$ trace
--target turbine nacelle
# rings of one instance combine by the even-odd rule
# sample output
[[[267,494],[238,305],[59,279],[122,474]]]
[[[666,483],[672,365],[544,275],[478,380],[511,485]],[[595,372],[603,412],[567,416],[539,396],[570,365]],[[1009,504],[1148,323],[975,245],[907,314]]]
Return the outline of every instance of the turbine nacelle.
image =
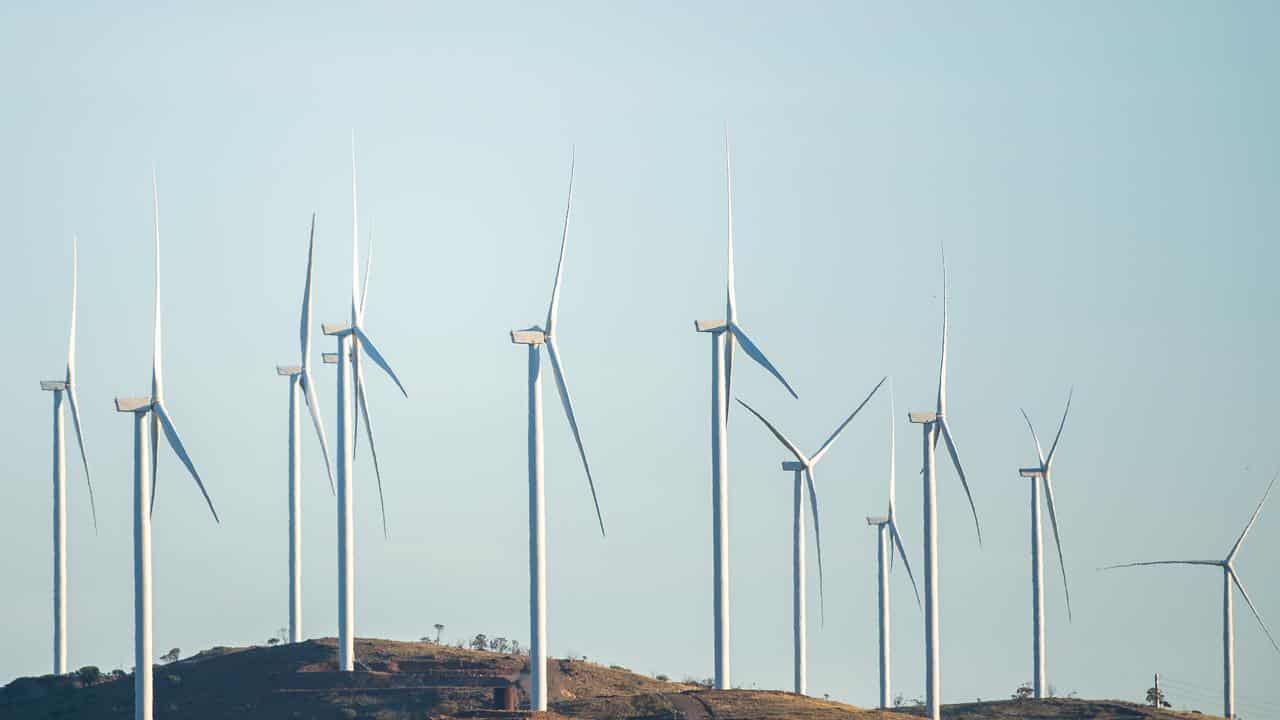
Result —
[[[1039,478],[1045,476],[1045,470],[1042,468],[1035,467],[1037,468],[1019,468],[1019,476],[1026,478]]]
[[[297,365],[292,365],[286,366],[277,364],[276,369],[278,376],[284,376],[291,377],[299,375],[302,373],[302,367]]]
[[[879,527],[890,523],[893,521],[887,516],[867,516],[866,521],[868,526]]]
[[[909,422],[915,424],[927,424],[935,422],[941,415],[935,412],[913,412],[909,414]]]
[[[511,340],[513,344],[522,345],[539,346],[544,344],[551,339],[549,335],[539,328],[534,327],[522,330],[514,330],[510,331]]]
[[[354,326],[350,324],[330,323],[324,323],[322,326],[322,333],[327,336],[343,337],[354,333]]]
[[[783,461],[781,464],[782,470],[787,471],[802,471],[808,468],[805,463],[797,461]]]
[[[331,364],[336,365],[338,362],[338,353],[334,352],[326,352],[322,354],[322,362],[325,364]]]
[[[63,391],[67,389],[68,385],[66,381],[58,380],[60,381],[40,381],[40,386],[43,391]]]
[[[695,322],[695,328],[696,332],[703,332],[718,333],[723,332],[728,329],[729,323],[722,320],[700,320]]]
[[[114,402],[117,412],[126,413],[144,413],[150,411],[154,403],[152,397],[138,397],[124,398],[116,397]]]

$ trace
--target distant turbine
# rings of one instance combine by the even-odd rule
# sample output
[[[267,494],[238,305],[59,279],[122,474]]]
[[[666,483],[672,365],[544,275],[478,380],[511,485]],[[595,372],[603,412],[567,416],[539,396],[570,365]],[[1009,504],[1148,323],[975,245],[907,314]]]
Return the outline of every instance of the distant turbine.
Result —
[[[354,533],[352,485],[351,480],[356,426],[352,404],[353,391],[364,410],[362,372],[359,359],[362,351],[377,365],[383,369],[407,398],[407,393],[396,375],[363,329],[363,308],[358,271],[358,211],[354,145],[353,137],[352,164],[352,180],[353,216],[351,324],[326,324],[321,327],[325,335],[336,337],[338,342],[337,403],[338,407],[337,438],[338,561],[339,587],[338,595],[339,637],[338,660],[339,672],[354,671]],[[370,429],[370,446],[373,451],[372,433]],[[384,509],[384,534],[386,529]]]
[[[752,341],[737,322],[734,277],[733,242],[733,202],[730,151],[726,132],[726,173],[728,189],[728,272],[725,320],[699,321],[695,323],[696,332],[710,333],[712,344],[711,442],[712,458],[713,559],[714,573],[713,587],[714,623],[714,681],[716,689],[728,689],[730,685],[729,638],[728,513],[728,415],[734,347],[740,343],[745,353],[780,381],[793,397],[798,397],[788,382]]]
[[[289,642],[296,643],[302,640],[301,617],[301,438],[299,404],[300,398],[306,403],[321,446],[332,493],[334,489],[328,446],[319,409],[311,367],[311,316],[315,218],[314,212],[311,220],[306,274],[300,324],[301,366],[277,366],[278,375],[289,377],[289,433],[288,438],[289,486]]]
[[[794,693],[804,695],[807,691],[807,679],[805,563],[805,536],[803,506],[804,485],[806,477],[810,508],[814,523],[815,542],[817,546],[820,587],[820,600],[824,605],[822,548],[814,469],[845,428],[870,400],[884,383],[882,379],[811,457],[805,454],[760,413],[739,398],[738,402],[761,421],[795,458],[795,461],[784,461],[781,468],[794,474],[793,512],[793,623],[794,657]]]
[[[534,326],[524,330],[510,331],[512,343],[528,346],[528,435],[530,578],[530,610],[531,632],[530,657],[531,676],[530,693],[531,710],[545,712],[547,707],[546,557],[544,469],[540,347],[546,347],[561,401],[587,477],[602,537],[605,530],[593,480],[575,416],[555,336],[560,286],[563,272],[573,188],[573,162],[571,158],[568,199],[566,206],[561,248],[545,327]]]
[[[916,412],[909,415],[910,422],[923,425],[924,451],[924,540],[926,679],[926,704],[929,717],[933,720],[940,720],[940,662],[937,513],[936,473],[935,452],[939,440],[945,440],[948,452],[968,498],[981,545],[981,533],[975,506],[946,417],[946,373],[948,318],[948,303],[945,255],[943,261],[943,290],[942,295],[943,313],[942,348],[936,412]]]
[[[60,675],[67,674],[67,635],[66,514],[66,463],[64,414],[62,408],[65,393],[78,443],[88,488],[95,533],[97,529],[96,507],[82,434],[75,380],[77,277],[77,242],[73,237],[72,256],[71,311],[69,341],[65,377],[60,381],[41,381],[41,390],[53,392],[53,494],[54,628],[54,673]]]
[[[150,436],[155,437],[155,425],[162,427],[168,443],[195,481],[216,522],[219,518],[203,483],[180,438],[163,400],[158,203],[155,179],[153,171],[153,197],[155,240],[155,286],[154,295],[152,392],[149,397],[115,398],[116,411],[134,414],[134,530],[135,660],[134,684],[135,690],[135,720],[151,720],[153,712],[152,628],[151,508],[153,504],[154,477],[153,472],[157,458],[156,448],[149,440],[147,416],[152,418]]]
[[[1051,475],[1051,468],[1070,407],[1072,392],[1070,394],[1056,435],[1047,456],[1043,451],[1029,417],[1023,409],[1022,414],[1027,423],[1036,446],[1038,466],[1020,469],[1020,476],[1031,479],[1031,520],[1033,611],[1033,640],[1034,698],[1043,698],[1046,685],[1044,602],[1043,591],[1043,564],[1042,549],[1041,480],[1044,487],[1064,584],[1069,620],[1071,616],[1070,596],[1056,513]]]
[[[877,528],[877,576],[878,598],[880,680],[880,708],[890,708],[891,678],[890,650],[889,573],[896,548],[909,576],[918,606],[920,597],[896,521],[895,503],[896,483],[896,434],[894,426],[896,415],[892,381],[890,381],[890,459],[888,512],[886,516],[866,517],[867,524]]]
[[[1234,625],[1232,584],[1238,589],[1273,646],[1280,653],[1280,647],[1243,586],[1234,565],[1234,561],[1247,535],[1256,521],[1275,483],[1279,473],[1271,482],[1245,528],[1223,560],[1175,560],[1128,563],[1106,567],[1102,570],[1142,566],[1163,565],[1194,565],[1220,567],[1223,572],[1223,657],[1224,679],[1224,717],[1229,720],[1236,717],[1234,713],[1235,700],[1234,695]]]

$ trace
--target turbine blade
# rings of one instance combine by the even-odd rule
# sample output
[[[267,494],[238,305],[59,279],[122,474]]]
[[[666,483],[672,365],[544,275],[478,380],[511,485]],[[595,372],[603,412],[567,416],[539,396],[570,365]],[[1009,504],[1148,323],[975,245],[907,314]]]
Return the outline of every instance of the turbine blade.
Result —
[[[586,473],[602,536],[606,535],[597,494],[572,404],[564,370],[555,341],[552,337],[548,336],[545,341],[555,378],[558,391],[581,459]]]
[[[1037,456],[1041,467],[1045,467],[1045,457],[1038,436],[1028,415],[1024,409],[1019,409],[1033,437],[1037,452]]]
[[[152,395],[154,401],[159,401],[163,396],[162,377],[162,330],[160,300],[161,281],[160,268],[160,235],[158,209],[158,190],[155,169],[153,164],[153,216],[154,238],[154,279],[153,302],[153,362]]]
[[[975,505],[966,476],[960,463],[954,440],[944,417],[939,416],[938,422],[950,456],[968,499],[975,522],[979,544],[982,545],[982,536]]]
[[[160,421],[155,412],[152,412],[150,427],[151,493],[149,512],[153,513],[156,500],[156,496],[158,475],[158,445]],[[153,400],[153,411],[156,404]]]
[[[313,276],[315,213],[313,212],[311,219],[303,300],[300,321],[300,340],[301,366],[305,375],[310,366],[311,338],[311,308],[313,297],[312,284]]]
[[[350,359],[352,376],[352,392],[359,392],[364,383],[363,366],[360,359],[358,338],[353,338],[351,345]],[[358,446],[360,434],[360,413],[353,410],[353,426],[351,432],[352,454],[354,458],[358,453]]]
[[[373,361],[377,365],[387,373],[406,398],[407,398],[407,393],[398,377],[364,331],[357,326],[354,330],[359,344]]]
[[[71,307],[67,363],[67,381],[69,389],[74,374],[76,350],[78,272],[78,238],[73,236],[72,260]]]
[[[1126,563],[1106,566],[1099,568],[1100,571],[1125,568],[1148,566],[1171,565],[1185,565],[1221,567],[1224,562],[1212,560],[1163,560],[1161,561],[1150,561]]]
[[[940,241],[942,269],[942,300],[943,312],[942,335],[942,345],[937,404],[937,413],[945,416],[946,400],[946,383],[947,345],[949,324],[948,291],[945,255],[945,245]]]
[[[1052,462],[1069,412],[1074,392],[1074,388],[1069,389],[1069,395],[1060,424],[1050,449],[1047,457],[1044,462],[1047,465]]]
[[[1056,514],[1054,493],[1050,473],[1046,471],[1043,477],[1046,491],[1047,503],[1056,546],[1060,564],[1060,568],[1064,584],[1064,589],[1069,617],[1069,621],[1073,620],[1071,601],[1064,556],[1060,539],[1059,525]]]
[[[1273,647],[1280,653],[1280,644],[1278,644],[1270,629],[1262,617],[1248,594],[1234,569],[1228,567],[1228,571],[1234,583],[1267,636]]]
[[[154,163],[152,168],[153,200],[154,260],[153,325],[153,352],[152,403],[158,405],[163,396],[162,369],[162,331],[160,301],[160,238],[158,208],[158,185]],[[153,413],[150,431],[151,449],[151,475],[152,487],[150,512],[154,512],[158,474],[158,448],[159,420]]]
[[[70,411],[84,469],[89,496],[95,532],[97,532],[98,526],[96,511],[96,503],[89,471],[89,467],[82,433],[80,415],[78,409],[79,405],[74,386],[71,382],[69,373],[66,390]]]
[[[1271,491],[1276,483],[1276,479],[1280,477],[1280,471],[1273,478],[1248,523],[1233,546],[1227,557],[1227,562],[1233,560],[1258,517]]]
[[[369,246],[366,257],[366,266],[362,285],[360,306],[359,313],[362,320],[367,309],[369,286],[374,250],[374,240],[373,223],[371,220],[368,237],[369,239]]]
[[[733,196],[730,143],[726,122],[725,129],[725,165],[727,185],[727,275],[725,320],[729,326],[736,324],[736,302],[733,233]],[[730,332],[725,338],[724,357],[725,379],[725,399],[733,397],[731,389],[734,354],[736,342],[734,334]],[[727,426],[731,403],[724,403],[725,422]]]
[[[807,465],[809,461],[802,451],[761,414],[744,401],[739,398],[736,400],[739,403],[760,420],[773,434],[793,455],[800,462]]]
[[[741,344],[745,353],[762,366],[784,385],[787,390],[793,397],[798,399],[797,393],[777,369],[764,355],[739,326],[733,324],[728,326],[729,330]]]
[[[78,288],[78,237],[73,235],[72,259],[71,312],[68,351],[65,380],[66,384],[66,394],[83,465],[88,489],[95,534],[98,530],[96,506],[83,437],[75,382]]]
[[[336,493],[326,434],[324,429],[317,396],[309,369],[305,368],[302,371],[300,381],[306,403],[321,446],[332,495]]]
[[[888,517],[890,523],[896,534],[896,522],[895,518],[896,502],[895,498],[896,492],[896,431],[894,422],[896,414],[896,403],[892,379],[890,377],[890,388],[889,392],[890,402],[889,424],[890,430],[889,494]],[[889,553],[891,573],[894,565],[894,553]],[[912,581],[914,586],[914,578]]]
[[[157,403],[153,407],[153,412],[163,427],[167,439],[171,447],[192,476],[201,492],[216,522],[220,521],[209,495],[194,465],[187,452],[167,411],[162,404]]]
[[[918,606],[919,607],[921,603],[918,587],[913,575],[901,536],[897,527],[896,521],[891,520],[889,524],[893,541],[903,562],[910,579]],[[889,557],[893,557],[892,551]]]
[[[730,324],[736,323],[736,302],[734,260],[733,229],[733,193],[730,145],[726,122],[725,133],[725,165],[727,184],[727,280],[726,303],[726,322]]]
[[[567,236],[572,205],[574,172],[576,160],[576,150],[571,147],[571,163],[569,181],[562,234],[562,242],[548,312],[546,324],[546,335],[553,335],[558,317],[558,306],[560,294],[560,288],[563,272],[567,246]]]
[[[723,354],[725,385],[725,398],[731,398],[732,372],[736,343],[735,336],[731,331],[725,334],[725,342]],[[731,403],[725,402],[724,407],[725,422],[727,427],[730,411]]]
[[[821,623],[825,625],[825,602],[823,574],[823,558],[818,505],[814,475],[812,465],[806,465],[807,486],[813,522],[818,561],[820,600],[820,613]]]
[[[358,309],[359,286],[358,265],[358,204],[357,171],[354,129],[351,135],[352,190],[353,225],[352,242],[352,276],[351,315],[352,325],[358,325],[360,319]]]
[[[386,514],[386,510],[379,462],[374,441],[374,437],[368,409],[367,400],[361,384],[357,384],[356,395],[369,443],[377,480],[384,538],[389,537]]]
[[[850,415],[842,422],[814,455],[811,459],[811,463],[816,465],[830,448],[834,442],[848,425],[873,397],[887,379],[887,376],[878,383]]]

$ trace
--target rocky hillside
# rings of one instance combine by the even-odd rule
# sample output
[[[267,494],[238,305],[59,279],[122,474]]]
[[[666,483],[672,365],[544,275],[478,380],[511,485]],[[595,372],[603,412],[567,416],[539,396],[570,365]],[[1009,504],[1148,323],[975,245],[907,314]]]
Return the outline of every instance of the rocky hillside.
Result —
[[[527,658],[423,643],[364,640],[357,641],[358,673],[336,672],[336,640],[325,639],[272,647],[216,648],[154,669],[157,718],[264,720],[417,720],[474,717],[502,718],[529,717],[529,713],[497,710],[506,701],[527,708]],[[552,660],[549,681],[553,712],[543,717],[589,720],[908,720],[920,710],[868,710],[787,693],[743,690],[721,691],[655,679],[625,670],[576,660]],[[86,674],[21,678],[0,689],[0,718],[16,720],[126,720],[132,717],[132,677]],[[1193,716],[1120,702],[1074,700],[1014,701],[947,706],[943,717],[956,720],[1012,720],[1016,718],[1099,718],[1107,720],[1187,720]]]

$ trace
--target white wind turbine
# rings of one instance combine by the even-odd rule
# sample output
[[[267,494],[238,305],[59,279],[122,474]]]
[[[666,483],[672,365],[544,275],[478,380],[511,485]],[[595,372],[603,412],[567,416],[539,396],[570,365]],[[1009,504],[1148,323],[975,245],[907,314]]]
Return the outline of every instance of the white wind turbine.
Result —
[[[152,388],[150,396],[129,398],[116,397],[115,404],[117,411],[134,414],[134,524],[135,666],[134,676],[135,696],[135,720],[151,720],[153,711],[152,628],[151,508],[154,502],[155,469],[158,458],[157,427],[162,428],[167,442],[194,479],[216,521],[218,517],[204,485],[179,436],[164,401],[162,375],[162,336],[161,329],[158,195],[153,171],[153,200],[155,239],[155,285],[154,292]],[[148,434],[147,415],[151,416],[151,428]]]
[[[1119,568],[1160,565],[1189,565],[1219,567],[1223,573],[1223,629],[1224,717],[1230,720],[1235,717],[1234,710],[1235,706],[1233,585],[1237,588],[1274,648],[1280,653],[1280,646],[1244,588],[1234,564],[1237,555],[1246,537],[1256,521],[1275,483],[1279,473],[1271,482],[1246,526],[1223,560],[1172,560],[1128,563],[1105,567],[1104,570]]]
[[[334,489],[332,469],[311,367],[311,316],[315,218],[313,212],[310,225],[308,255],[300,324],[301,364],[296,366],[277,366],[277,373],[289,379],[288,491],[289,499],[289,643],[301,642],[301,428],[300,401],[306,403],[321,446],[332,493]]]
[[[321,327],[325,335],[336,337],[338,344],[337,404],[338,408],[337,433],[338,585],[338,615],[339,633],[338,663],[340,672],[354,671],[354,537],[352,467],[357,426],[351,400],[358,400],[365,417],[373,452],[372,431],[369,425],[360,357],[364,354],[387,373],[406,398],[407,393],[399,379],[363,329],[363,309],[367,294],[362,298],[358,269],[358,201],[354,144],[353,137],[352,150],[352,189],[353,211],[351,320],[349,324],[326,324]],[[384,533],[386,529],[384,509],[383,513]]]
[[[730,149],[726,133],[727,220],[728,272],[726,299],[726,316],[724,320],[696,321],[695,331],[709,334],[712,342],[711,426],[713,538],[714,682],[716,689],[729,689],[730,683],[729,642],[728,503],[728,417],[734,348],[740,343],[745,353],[781,382],[793,397],[799,397],[778,370],[764,355],[737,322],[734,277],[733,238],[733,200]]]
[[[883,378],[869,394],[835,430],[812,456],[806,455],[765,417],[738,397],[738,402],[761,421],[794,457],[796,461],[783,461],[782,469],[794,475],[793,509],[793,597],[794,693],[802,695],[807,693],[807,665],[806,590],[805,535],[803,505],[804,487],[806,483],[811,513],[813,517],[815,541],[817,549],[820,586],[820,599],[824,607],[822,548],[814,469],[846,427],[870,400],[885,382]]]
[[[1062,550],[1051,479],[1051,468],[1070,407],[1072,394],[1070,394],[1057,432],[1047,455],[1043,451],[1027,412],[1022,411],[1036,446],[1038,465],[1020,469],[1020,476],[1031,479],[1031,520],[1033,615],[1033,668],[1034,672],[1033,689],[1035,699],[1043,698],[1046,685],[1044,598],[1043,593],[1043,575],[1041,489],[1042,482],[1049,512],[1063,580],[1069,619],[1071,619],[1071,603],[1065,563]]]
[[[586,474],[602,536],[605,531],[594,483],[574,412],[562,362],[555,339],[558,304],[567,243],[567,233],[572,203],[574,165],[571,158],[569,186],[559,259],[545,326],[510,331],[512,343],[528,346],[528,422],[530,609],[531,634],[530,649],[530,710],[547,711],[546,557],[544,466],[543,445],[541,347],[546,346],[558,392]]]
[[[891,680],[890,651],[889,574],[896,548],[909,576],[918,606],[920,602],[919,591],[913,575],[897,523],[895,502],[896,488],[896,433],[894,425],[896,418],[892,381],[890,381],[890,434],[889,499],[887,516],[866,517],[868,525],[877,528],[877,569],[880,689],[880,708],[890,707]]]
[[[67,674],[67,581],[66,558],[66,468],[65,425],[63,409],[64,396],[70,411],[84,469],[95,533],[97,529],[96,508],[82,433],[75,379],[77,281],[77,241],[73,238],[72,255],[71,316],[67,359],[64,379],[59,381],[41,381],[41,390],[53,392],[53,564],[54,590],[53,594],[54,638],[54,674]]]
[[[948,315],[948,302],[945,254],[942,265],[943,273],[942,296],[943,312],[942,347],[936,412],[909,413],[910,422],[923,425],[923,471],[925,622],[926,666],[926,703],[928,715],[933,720],[940,720],[940,662],[937,509],[935,450],[940,439],[945,441],[947,449],[970,504],[981,545],[981,533],[975,506],[946,417],[946,378]]]

